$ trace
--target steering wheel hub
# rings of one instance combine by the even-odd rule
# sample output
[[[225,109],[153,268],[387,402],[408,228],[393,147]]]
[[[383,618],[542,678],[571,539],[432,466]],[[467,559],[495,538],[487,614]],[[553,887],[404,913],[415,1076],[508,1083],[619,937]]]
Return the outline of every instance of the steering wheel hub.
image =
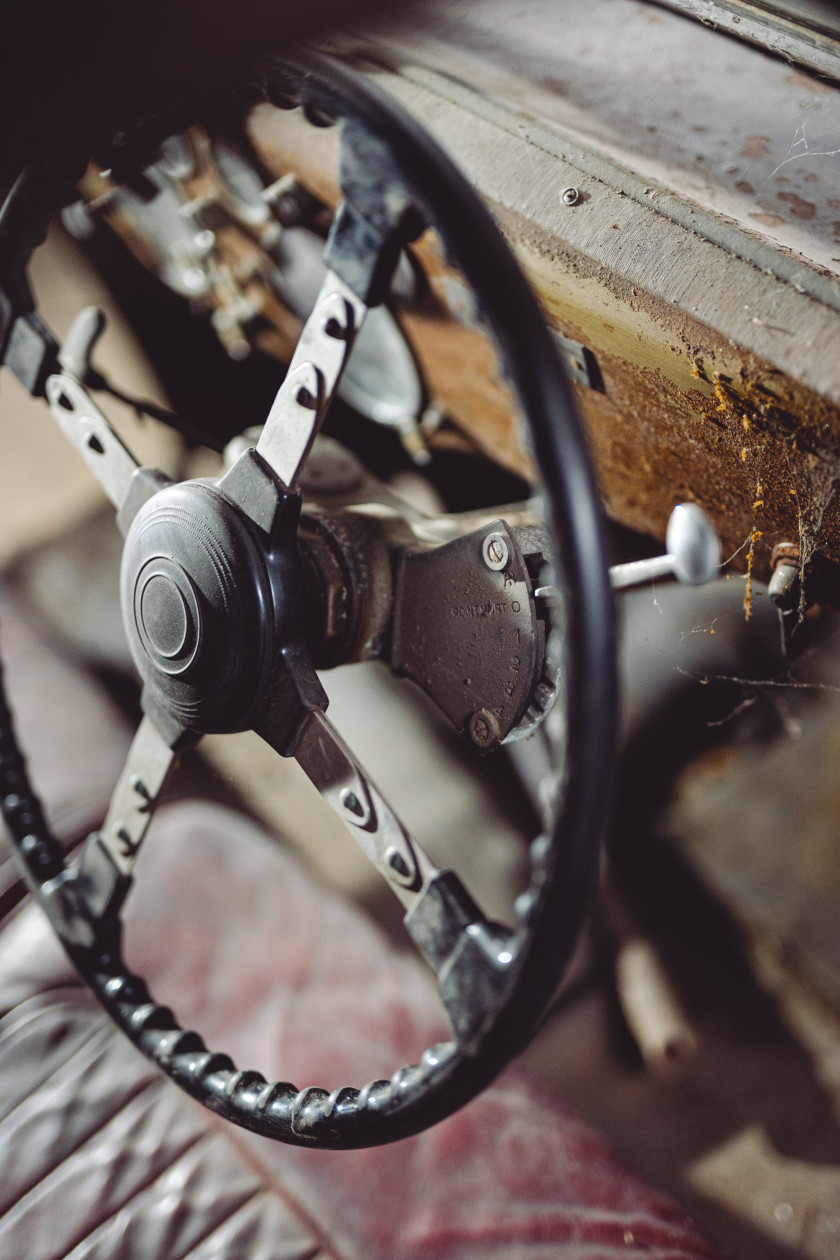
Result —
[[[0,274],[0,357],[10,314],[15,314],[13,357],[32,392],[45,392],[53,415],[99,480],[126,535],[120,597],[128,641],[143,683],[144,714],[101,830],[89,837],[76,864],[67,866],[30,787],[0,685],[0,752],[6,789],[0,806],[26,878],[89,986],[132,1041],[174,1081],[215,1111],[256,1133],[302,1146],[356,1148],[409,1136],[466,1103],[522,1048],[538,1025],[573,949],[599,862],[616,728],[612,595],[595,484],[567,381],[541,312],[495,226],[473,191],[413,121],[359,74],[315,54],[268,66],[265,87],[276,104],[301,104],[305,117],[340,121],[341,198],[324,248],[325,280],[255,447],[246,449],[219,481],[167,485],[164,476],[142,468],[84,388],[91,348],[102,327],[95,310],[73,328],[59,354],[19,278],[66,180],[38,164],[18,181],[1,214],[12,288]],[[178,752],[198,735],[250,728],[283,757],[293,758],[404,904],[406,929],[435,973],[454,1038],[385,1079],[334,1090],[269,1081],[207,1048],[127,970],[120,947],[121,914],[141,844]],[[543,476],[551,547],[563,591],[561,626],[543,586],[542,545],[500,518],[449,542],[404,524],[390,534],[395,509],[358,514],[370,527],[370,546],[355,554],[355,528],[338,529],[298,560],[299,497],[294,489],[368,313],[388,302],[400,256],[426,225],[436,228],[446,257],[458,265],[501,352],[499,367],[520,405]],[[483,751],[522,723],[540,697],[539,669],[551,628],[563,633],[565,757],[555,823],[530,848],[530,877],[507,928],[487,919],[454,873],[438,867],[408,831],[329,719],[309,648],[321,626],[336,662],[372,649],[426,689]],[[361,572],[369,555],[373,613],[344,611],[339,595],[346,576]],[[412,536],[438,554],[414,558]],[[451,661],[452,625],[458,626],[459,654]]]
[[[210,483],[195,481],[166,488],[141,507],[128,531],[122,564],[121,595],[124,625],[135,663],[154,704],[180,723],[204,732],[238,729],[250,711],[277,643],[275,605],[282,611],[284,582],[288,583],[292,570],[288,564],[280,582],[265,551],[240,511]]]

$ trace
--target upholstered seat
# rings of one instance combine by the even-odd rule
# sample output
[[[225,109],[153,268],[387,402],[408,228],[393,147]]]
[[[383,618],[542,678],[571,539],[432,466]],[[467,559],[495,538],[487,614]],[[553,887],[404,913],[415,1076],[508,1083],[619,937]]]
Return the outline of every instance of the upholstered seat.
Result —
[[[73,972],[36,906],[18,908],[0,931],[0,1252],[4,1260],[159,1258],[163,1260],[311,1260],[335,1256],[354,1260],[603,1259],[614,1256],[686,1260],[714,1256],[681,1211],[620,1167],[597,1136],[515,1068],[458,1115],[412,1140],[372,1151],[325,1153],[275,1145],[221,1122],[178,1091],[117,1032]],[[412,955],[400,954],[355,908],[317,886],[295,861],[245,818],[214,804],[183,802],[160,811],[138,865],[138,881],[127,908],[127,957],[164,1002],[240,1065],[301,1085],[361,1084],[412,1060],[445,1032],[431,977]],[[37,768],[40,731],[63,729],[67,755],[123,729],[106,707],[77,707],[69,691],[27,694],[23,672],[15,689],[19,706],[35,706],[21,723]],[[91,798],[89,778],[79,775],[79,804]]]

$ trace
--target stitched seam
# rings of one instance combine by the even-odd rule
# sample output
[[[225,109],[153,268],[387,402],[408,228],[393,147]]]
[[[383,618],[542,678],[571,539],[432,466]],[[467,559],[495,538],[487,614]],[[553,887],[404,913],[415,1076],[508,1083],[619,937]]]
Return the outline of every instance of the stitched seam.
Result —
[[[101,1026],[95,1028],[76,1048],[70,1056],[59,1064],[33,1088],[28,1091],[12,1108],[12,1109],[0,1118],[0,1130],[32,1096],[36,1091],[44,1087],[63,1071],[79,1056],[85,1051],[90,1051],[91,1042],[101,1035],[101,1039],[105,1040],[110,1029]],[[90,1059],[90,1063],[95,1060],[96,1054]]]
[[[212,1227],[200,1238],[181,1256],[179,1260],[189,1260],[189,1257],[194,1255],[195,1251],[239,1215],[258,1197],[262,1195],[269,1195],[269,1192],[265,1186],[260,1186],[237,1207],[226,1215],[223,1220]],[[316,1242],[306,1251],[299,1254],[296,1260],[315,1260],[320,1249]]]
[[[0,1214],[0,1222],[16,1210],[45,1183],[53,1179],[65,1163],[89,1144],[99,1135],[104,1127],[109,1124],[139,1097],[148,1090],[159,1088],[164,1083],[162,1078],[155,1077],[126,1098],[115,1111],[102,1119],[98,1125],[75,1146],[64,1154],[57,1164],[46,1170],[10,1207]]]
[[[0,1052],[8,1039],[14,1038],[21,1029],[25,1029],[40,1016],[52,1014],[56,1009],[60,1014],[69,1010],[75,1013],[80,1009],[90,1011],[94,1009],[92,1005],[80,1008],[75,989],[64,984],[55,983],[50,990],[40,990],[25,997],[19,1002],[8,1008],[0,1014]],[[65,998],[55,996],[64,990],[68,990]],[[107,1027],[104,1022],[99,1026]]]
[[[195,1147],[208,1140],[211,1135],[207,1133],[200,1133],[183,1148],[182,1148],[171,1162],[148,1180],[135,1186],[126,1198],[89,1230],[74,1241],[70,1252],[64,1252],[63,1260],[72,1260],[73,1253],[86,1242],[93,1239],[131,1203],[141,1195],[150,1191],[155,1184],[169,1174]]]
[[[243,1211],[253,1200],[261,1195],[266,1195],[271,1201],[272,1193],[269,1187],[262,1185],[241,1204],[191,1246],[189,1250],[181,1255],[180,1260],[189,1260],[196,1250],[206,1242]],[[310,1244],[308,1249],[297,1254],[293,1260],[318,1260],[318,1257],[327,1255],[318,1241]]]
[[[259,1186],[249,1194],[243,1201],[230,1211],[219,1221],[212,1225],[180,1256],[180,1260],[186,1260],[201,1246],[209,1239],[248,1207],[256,1198],[265,1193],[265,1187]],[[208,1133],[207,1138],[217,1135]]]
[[[37,991],[31,992],[19,1001],[5,1008],[0,1007],[0,1024],[8,1021],[12,1028],[16,1027],[12,1019],[13,1014],[22,1011],[29,1017],[27,1007],[34,1006],[36,1014],[43,1010],[52,1009],[43,999],[52,999],[54,1004],[63,1009],[68,1008],[77,1010],[101,1012],[101,1006],[75,972],[71,975],[64,975],[40,982]],[[0,1032],[0,1041],[6,1039],[7,1029]],[[2,925],[0,925],[0,936],[2,936]]]
[[[213,1127],[221,1133],[225,1140],[235,1147],[244,1161],[258,1177],[263,1188],[269,1193],[275,1193],[298,1218],[319,1242],[313,1257],[321,1250],[332,1260],[348,1260],[346,1253],[339,1252],[335,1245],[293,1195],[272,1177],[267,1176],[266,1171],[243,1143],[237,1140],[235,1131],[231,1133],[227,1122],[223,1122],[206,1108],[201,1107],[201,1111]],[[64,1156],[52,1169],[48,1170],[13,1204],[0,1214],[0,1222],[17,1207],[43,1183],[55,1174],[63,1163],[97,1136],[101,1129],[112,1120],[147,1089],[165,1084],[163,1076],[153,1078],[127,1099],[110,1115],[104,1118],[95,1130]],[[74,1052],[73,1058],[88,1045],[87,1041]],[[106,1027],[91,1034],[91,1039],[99,1032],[111,1031]],[[71,1060],[67,1060],[56,1068],[56,1073]],[[7,1115],[0,1122],[0,1128],[9,1119]],[[25,1100],[20,1101],[13,1110],[17,1109]]]
[[[268,1192],[276,1194],[300,1219],[316,1238],[320,1240],[320,1248],[330,1260],[351,1260],[350,1253],[340,1252],[336,1245],[288,1189],[270,1175],[239,1137],[236,1127],[223,1120],[214,1113],[208,1111],[210,1123],[221,1132],[227,1141],[236,1148],[244,1162],[255,1172]],[[202,1106],[193,1100],[193,1106]]]

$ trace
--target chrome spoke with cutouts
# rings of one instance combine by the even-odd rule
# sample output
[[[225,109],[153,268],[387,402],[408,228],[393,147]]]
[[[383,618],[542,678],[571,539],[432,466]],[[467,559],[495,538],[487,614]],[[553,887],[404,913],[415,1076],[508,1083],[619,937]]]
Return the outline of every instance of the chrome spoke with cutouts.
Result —
[[[163,737],[152,720],[144,716],[133,741],[125,766],[112,796],[105,822],[99,833],[99,841],[123,875],[131,874],[140,847],[152,818],[162,791],[176,758],[171,746]]]
[[[410,908],[428,883],[438,872],[431,860],[412,837],[328,718],[321,711],[315,711],[308,718],[294,753],[295,758],[310,780],[340,819],[366,856],[382,875],[405,906]],[[257,732],[271,744],[270,722],[257,724]]]
[[[79,452],[116,509],[120,509],[126,501],[132,479],[139,466],[138,462],[125,445],[84,387],[68,373],[59,373],[48,378],[46,389],[51,412],[62,431]]]
[[[286,487],[292,487],[330,406],[368,308],[339,277],[330,271],[323,282],[315,307],[305,325],[287,374],[276,396],[256,448]]]
[[[166,740],[152,720],[145,715],[134,738],[122,772],[112,795],[106,818],[101,829],[91,834],[85,842],[77,869],[67,873],[67,887],[82,890],[87,900],[86,915],[111,916],[117,914],[131,886],[136,859],[166,782],[175,763],[176,755],[171,742]]]
[[[57,358],[61,371],[48,376],[45,391],[51,413],[65,435],[83,458],[117,511],[121,528],[125,530],[138,507],[167,483],[167,478],[157,470],[142,467],[94,401],[84,383],[89,371],[92,352],[105,327],[105,314],[95,306],[82,309],[73,322]]]

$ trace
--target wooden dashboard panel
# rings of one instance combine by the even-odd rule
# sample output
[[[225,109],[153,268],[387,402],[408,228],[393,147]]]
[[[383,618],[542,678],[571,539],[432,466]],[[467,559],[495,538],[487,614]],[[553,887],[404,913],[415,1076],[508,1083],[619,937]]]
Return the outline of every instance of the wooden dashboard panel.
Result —
[[[806,559],[816,551],[840,561],[840,518],[834,485],[840,453],[840,159],[826,145],[840,119],[840,89],[676,14],[630,0],[596,0],[589,6],[528,0],[511,12],[494,0],[468,4],[425,6],[422,26],[390,27],[341,46],[429,128],[483,194],[535,285],[552,329],[585,347],[596,367],[592,385],[576,384],[608,510],[621,523],[661,537],[674,502],[692,498],[710,510],[729,554],[741,548],[741,565],[751,550],[755,574],[766,577],[774,544],[799,539]],[[529,466],[504,394],[483,384],[482,353],[470,328],[471,354],[444,353],[440,329],[415,323],[409,330],[434,387],[474,442],[520,472]],[[336,198],[334,140],[291,117],[261,106],[252,118],[252,136],[275,170],[295,169],[326,199]],[[562,192],[577,189],[576,205],[565,205]],[[425,257],[435,284],[433,250]]]

